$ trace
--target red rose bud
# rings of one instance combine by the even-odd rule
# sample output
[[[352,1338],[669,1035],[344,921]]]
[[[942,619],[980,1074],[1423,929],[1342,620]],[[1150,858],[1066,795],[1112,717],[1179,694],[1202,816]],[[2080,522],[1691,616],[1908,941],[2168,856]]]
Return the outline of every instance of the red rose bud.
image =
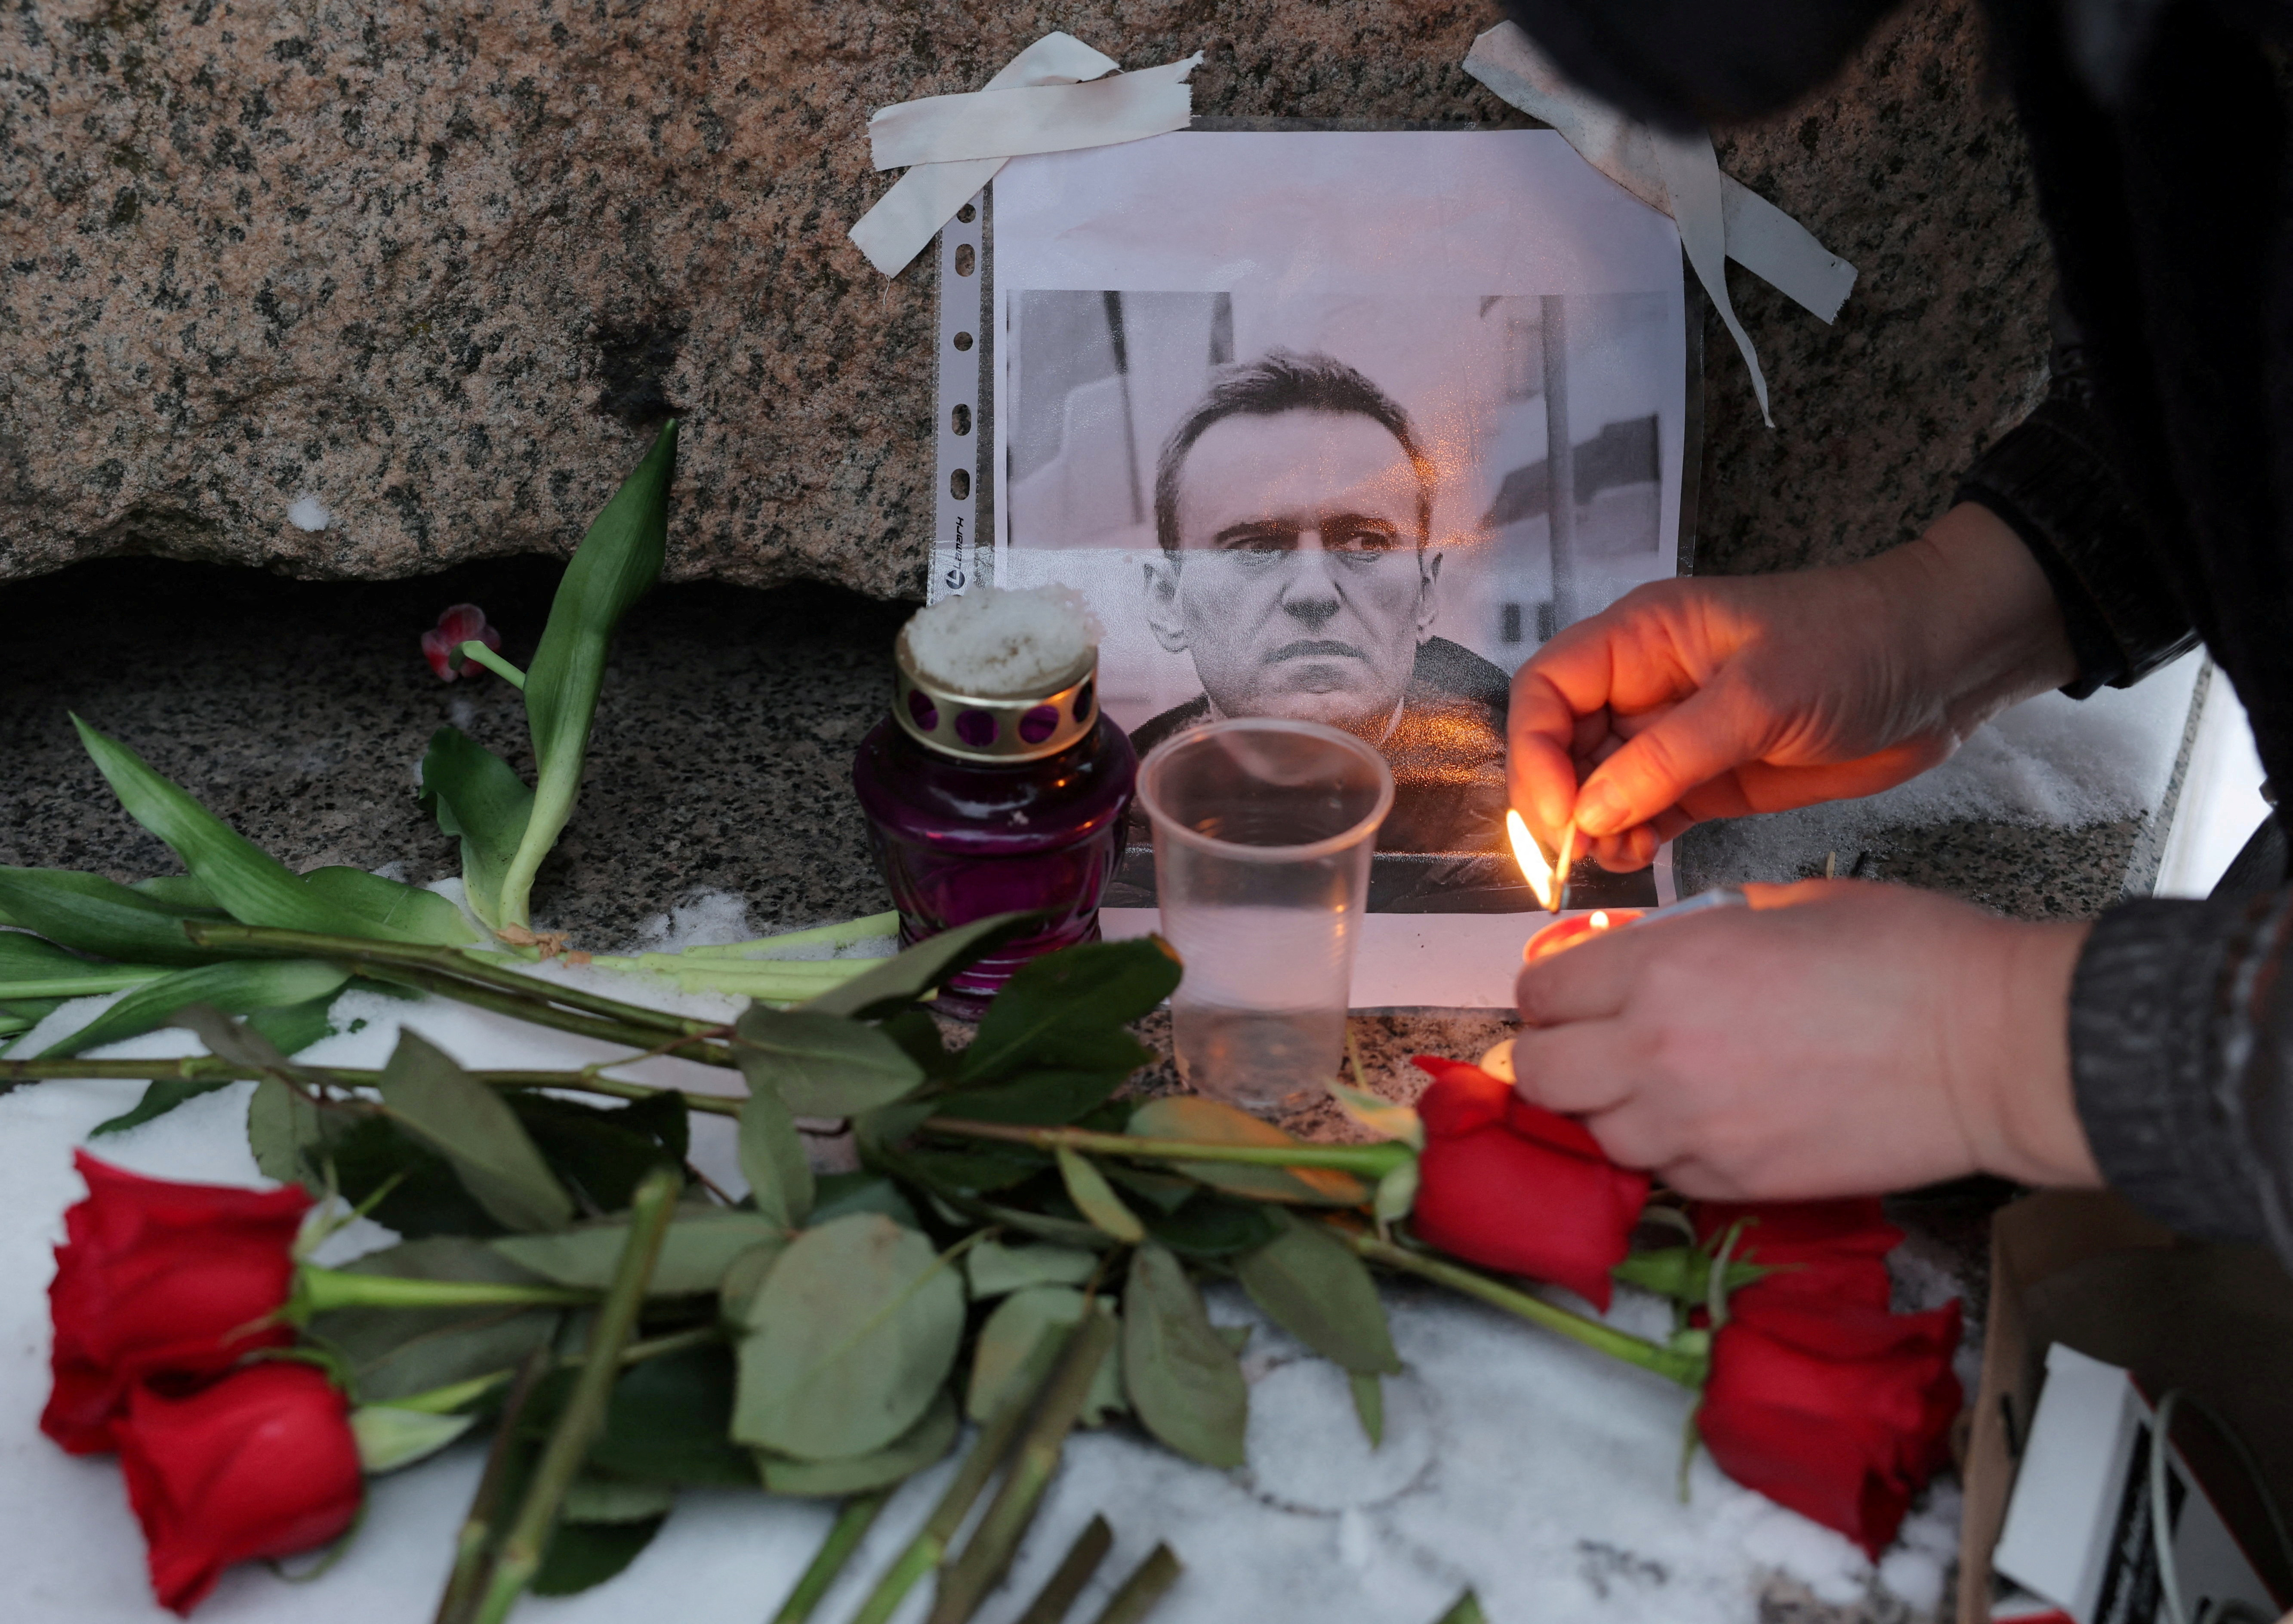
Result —
[[[351,1527],[361,1501],[363,1477],[344,1397],[319,1369],[298,1362],[262,1360],[185,1397],[170,1398],[145,1385],[135,1389],[116,1432],[131,1504],[144,1531],[152,1587],[161,1604],[185,1615],[213,1589],[223,1567],[246,1560],[282,1557],[332,1541]]]
[[[1426,1134],[1411,1226],[1421,1239],[1476,1264],[1564,1286],[1605,1311],[1611,1298],[1610,1270],[1626,1255],[1630,1236],[1648,1198],[1649,1177],[1612,1165],[1583,1125],[1519,1100],[1508,1084],[1472,1065],[1419,1055],[1414,1062],[1435,1079],[1415,1105]]]
[[[1961,1406],[1961,1388],[1951,1368],[1962,1324],[1958,1302],[1917,1315],[1897,1315],[1861,1305],[1828,1307],[1750,1288],[1731,1300],[1730,1316],[1714,1338],[1710,1373],[1696,1423],[1706,1446],[1729,1477],[1857,1541],[1874,1559],[1892,1540],[1911,1498],[1949,1458],[1948,1435]]]
[[[263,1324],[288,1297],[295,1271],[291,1250],[311,1198],[295,1186],[263,1191],[156,1181],[128,1173],[79,1151],[75,1157],[90,1195],[66,1211],[67,1243],[56,1248],[57,1271],[51,1287],[53,1388],[40,1425],[68,1452],[88,1453],[112,1448],[112,1425],[134,1383],[148,1376],[197,1377],[223,1371],[252,1349],[291,1342],[291,1328]]]
[[[1756,1263],[1777,1271],[1738,1291],[1758,1291],[1765,1297],[1790,1295],[1813,1305],[1856,1303],[1884,1311],[1892,1302],[1892,1284],[1884,1257],[1904,1238],[1901,1231],[1884,1219],[1878,1199],[1872,1198],[1805,1202],[1752,1203],[1697,1202],[1689,1204],[1689,1214],[1699,1240],[1715,1246],[1733,1225],[1743,1224],[1730,1256],[1732,1261]]]
[[[498,654],[503,645],[499,630],[489,624],[482,609],[473,604],[453,605],[442,613],[435,629],[421,634],[422,651],[436,676],[450,683],[458,677],[475,677],[483,669],[476,662],[456,657],[462,644],[474,639]]]

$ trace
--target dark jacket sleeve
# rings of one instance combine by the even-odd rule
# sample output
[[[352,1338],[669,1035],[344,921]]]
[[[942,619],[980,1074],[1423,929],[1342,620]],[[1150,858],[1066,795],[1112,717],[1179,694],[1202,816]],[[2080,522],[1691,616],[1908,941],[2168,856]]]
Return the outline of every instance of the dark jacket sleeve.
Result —
[[[2196,634],[2171,585],[2151,557],[2135,508],[2114,472],[2103,421],[2096,408],[2083,345],[2057,304],[2047,396],[2028,418],[1987,449],[1960,483],[1956,499],[1986,506],[2014,529],[2045,572],[2062,608],[2080,675],[2064,691],[2081,699],[2101,686],[2127,686],[2194,646]]]
[[[2254,897],[2128,903],[2100,919],[2077,968],[2070,1013],[2073,1076],[2078,1109],[2097,1164],[2108,1182],[2161,1222],[2187,1233],[2213,1238],[2269,1242],[2293,1268],[2293,983],[2284,972],[2293,930],[2293,890],[2275,889]]]

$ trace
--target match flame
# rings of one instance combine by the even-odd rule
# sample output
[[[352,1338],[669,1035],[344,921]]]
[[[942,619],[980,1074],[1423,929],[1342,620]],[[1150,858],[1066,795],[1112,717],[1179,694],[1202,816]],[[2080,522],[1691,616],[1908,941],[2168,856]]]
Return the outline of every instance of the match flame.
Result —
[[[1549,910],[1554,906],[1553,871],[1517,809],[1508,809],[1506,826],[1513,854],[1527,884],[1544,906]]]

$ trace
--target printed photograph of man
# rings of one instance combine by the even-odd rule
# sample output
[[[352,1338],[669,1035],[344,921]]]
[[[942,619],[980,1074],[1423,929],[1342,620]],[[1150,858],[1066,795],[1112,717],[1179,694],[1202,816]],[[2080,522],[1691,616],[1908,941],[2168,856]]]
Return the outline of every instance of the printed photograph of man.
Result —
[[[1190,655],[1202,694],[1150,719],[1130,735],[1140,755],[1191,727],[1229,716],[1281,716],[1340,726],[1379,747],[1394,772],[1397,799],[1378,841],[1381,849],[1435,855],[1503,852],[1506,672],[1438,632],[1442,554],[1431,536],[1436,475],[1404,410],[1364,373],[1326,354],[1276,350],[1222,371],[1164,443],[1155,475],[1154,520],[1157,551],[1144,563],[1147,626],[1163,650]]]

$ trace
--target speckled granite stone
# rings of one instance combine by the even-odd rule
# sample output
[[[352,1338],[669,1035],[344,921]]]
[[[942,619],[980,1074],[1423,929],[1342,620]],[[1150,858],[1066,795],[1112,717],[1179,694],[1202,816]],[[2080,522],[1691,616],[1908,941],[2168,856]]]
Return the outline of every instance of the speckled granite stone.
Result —
[[[306,577],[410,575],[486,556],[565,550],[670,411],[686,424],[669,572],[761,585],[811,577],[887,597],[917,590],[929,519],[929,264],[886,283],[842,237],[889,180],[868,170],[863,124],[876,105],[976,85],[1025,43],[1062,27],[1136,66],[1205,49],[1195,103],[1204,116],[1520,123],[1458,67],[1490,4],[1240,0],[1210,10],[1178,0],[964,9],[947,0],[828,6],[668,0],[637,8],[510,0],[479,6],[53,0],[0,20],[0,577],[120,552],[258,564]],[[2041,255],[2007,116],[1988,102],[1965,0],[1923,0],[1835,92],[1790,119],[1723,141],[1723,159],[1864,269],[1838,328],[1828,330],[1746,278],[1737,293],[1769,359],[1782,431],[1759,428],[1737,362],[1714,343],[1705,514],[1717,568],[1743,569],[1870,551],[1928,517],[1965,458],[2027,392],[2037,352]],[[305,491],[336,516],[314,532],[287,519]]]

